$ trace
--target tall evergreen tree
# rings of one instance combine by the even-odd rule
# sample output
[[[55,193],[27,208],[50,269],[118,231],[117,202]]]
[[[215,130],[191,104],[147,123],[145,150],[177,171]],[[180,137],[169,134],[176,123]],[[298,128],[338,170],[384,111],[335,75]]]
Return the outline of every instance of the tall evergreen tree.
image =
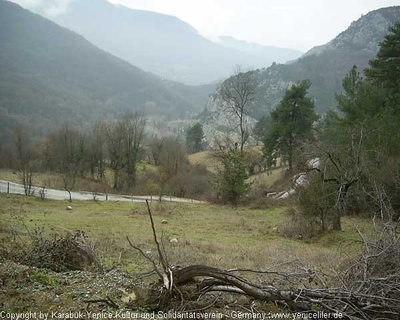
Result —
[[[312,82],[308,80],[303,80],[295,84],[286,91],[285,95],[275,110],[271,113],[272,123],[272,127],[263,140],[264,146],[264,153],[269,164],[275,162],[278,155],[280,154],[282,158],[288,162],[290,172],[293,172],[294,154],[295,150],[301,143],[312,135],[312,125],[318,119],[318,115],[314,112],[314,102],[307,94]]]
[[[367,121],[372,122],[376,121],[375,117],[382,112],[384,105],[385,95],[382,89],[376,86],[370,81],[365,81],[360,75],[355,65],[342,81],[343,91],[335,96],[338,104],[338,109],[343,112],[343,120],[349,125],[359,124]]]
[[[398,104],[400,103],[400,21],[390,28],[390,33],[386,36],[384,41],[380,45],[380,49],[377,55],[376,59],[370,61],[370,68],[365,70],[366,76],[377,86],[383,88],[387,91],[389,102],[397,105],[396,109],[399,110]]]
[[[203,140],[205,136],[204,135],[203,127],[201,123],[198,122],[192,126],[187,130],[186,135],[186,141],[189,153],[194,153],[199,152],[203,150]]]

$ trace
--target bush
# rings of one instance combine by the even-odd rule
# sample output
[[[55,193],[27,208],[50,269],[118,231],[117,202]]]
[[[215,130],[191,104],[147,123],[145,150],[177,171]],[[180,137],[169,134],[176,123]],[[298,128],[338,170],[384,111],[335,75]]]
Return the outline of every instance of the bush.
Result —
[[[310,174],[308,175],[309,183],[307,187],[298,187],[298,203],[300,216],[315,228],[319,229],[319,232],[323,232],[327,230],[332,221],[335,208],[337,193],[336,183],[324,183],[318,173],[314,175]],[[300,220],[299,223],[303,223]]]
[[[209,177],[209,172],[205,166],[196,164],[196,165],[190,167],[187,171],[178,173],[177,175],[169,179],[166,184],[168,189],[174,195],[182,197],[202,199],[206,197],[210,194]]]
[[[287,214],[291,215],[291,220],[285,224],[282,228],[281,233],[284,237],[290,238],[303,239],[309,239],[316,236],[321,233],[321,223],[317,217],[313,216],[305,215],[297,211],[292,208],[288,210]]]
[[[246,182],[248,175],[246,166],[244,156],[238,149],[230,149],[222,156],[222,168],[219,168],[215,176],[214,187],[217,194],[217,198],[221,198],[223,202],[235,205],[237,204],[239,199],[249,191],[250,184]]]
[[[34,240],[30,249],[24,256],[19,259],[19,262],[23,264],[40,268],[46,268],[58,272],[62,272],[72,270],[89,270],[94,266],[98,266],[95,256],[94,249],[88,244],[87,237],[83,231],[77,231],[74,233],[68,233],[57,239],[57,238],[52,239],[43,236],[41,232],[36,232],[34,236]]]

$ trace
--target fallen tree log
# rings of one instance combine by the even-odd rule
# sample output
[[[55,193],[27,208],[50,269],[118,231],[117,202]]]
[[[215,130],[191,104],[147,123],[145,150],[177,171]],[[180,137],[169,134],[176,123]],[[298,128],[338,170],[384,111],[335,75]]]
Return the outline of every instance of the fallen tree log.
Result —
[[[356,317],[363,319],[373,319],[377,316],[385,315],[389,319],[398,319],[400,316],[400,300],[378,296],[358,293],[349,291],[342,288],[333,289],[309,288],[305,286],[295,290],[281,289],[271,285],[261,285],[253,283],[228,271],[201,265],[194,265],[174,271],[174,282],[177,287],[189,282],[196,283],[195,279],[200,278],[198,284],[199,293],[203,294],[208,291],[213,291],[228,292],[238,294],[242,294],[257,300],[265,302],[281,302],[286,304],[291,311],[302,312],[307,312],[321,310],[332,313],[339,313],[350,319]]]

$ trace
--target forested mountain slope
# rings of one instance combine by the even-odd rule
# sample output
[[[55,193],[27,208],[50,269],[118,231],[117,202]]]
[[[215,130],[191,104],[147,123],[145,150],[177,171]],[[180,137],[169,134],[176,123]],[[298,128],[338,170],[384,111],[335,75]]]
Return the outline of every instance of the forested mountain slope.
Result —
[[[136,109],[148,115],[186,117],[195,114],[204,107],[212,86],[192,87],[161,79],[99,49],[79,35],[58,25],[11,2],[0,0],[0,137],[6,141],[9,130],[16,122],[20,122],[30,128],[35,136],[68,122],[79,125],[101,119],[112,118],[127,109]]]

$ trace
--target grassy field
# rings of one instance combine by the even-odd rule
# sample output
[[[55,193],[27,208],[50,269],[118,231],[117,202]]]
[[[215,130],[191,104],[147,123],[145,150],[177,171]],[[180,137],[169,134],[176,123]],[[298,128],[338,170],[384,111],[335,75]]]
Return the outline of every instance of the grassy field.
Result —
[[[158,234],[163,236],[170,259],[176,265],[204,264],[224,268],[253,268],[257,269],[276,268],[283,263],[298,260],[305,266],[323,270],[328,272],[339,267],[340,263],[359,251],[359,246],[348,246],[358,238],[355,224],[364,229],[369,229],[369,224],[364,220],[347,218],[343,220],[343,231],[328,233],[317,239],[310,241],[287,239],[281,236],[279,232],[290,220],[283,207],[266,210],[252,210],[244,208],[234,208],[204,204],[151,203]],[[97,249],[97,254],[108,268],[119,263],[127,270],[140,272],[151,268],[140,256],[128,246],[127,236],[137,245],[145,250],[154,251],[154,245],[148,215],[144,204],[78,201],[72,203],[73,211],[67,211],[68,202],[47,200],[43,201],[31,197],[4,195],[0,195],[0,237],[9,239],[13,230],[17,230],[25,241],[29,241],[27,229],[42,228],[46,234],[61,234],[79,229],[84,231]],[[180,243],[173,245],[169,243],[170,238],[177,238]],[[167,220],[168,224],[163,224],[161,220]]]
[[[87,178],[83,178],[77,177],[76,183],[73,191],[82,191],[105,192],[110,191],[113,183],[113,171],[108,167],[105,172],[105,182],[103,183]],[[42,172],[38,173],[34,173],[33,180],[33,185],[41,187],[44,186],[47,188],[64,190],[64,184],[62,178],[62,176],[54,172]],[[0,168],[0,179],[10,181],[16,183],[22,183],[16,172],[11,169]],[[146,171],[154,172],[154,171],[158,170],[156,166],[149,164],[144,161],[140,161],[137,166],[137,170],[138,178]]]
[[[255,174],[249,177],[248,182],[252,183],[253,187],[271,187],[276,181],[282,177],[282,168],[276,168],[278,169],[274,169],[267,172],[263,172]]]

